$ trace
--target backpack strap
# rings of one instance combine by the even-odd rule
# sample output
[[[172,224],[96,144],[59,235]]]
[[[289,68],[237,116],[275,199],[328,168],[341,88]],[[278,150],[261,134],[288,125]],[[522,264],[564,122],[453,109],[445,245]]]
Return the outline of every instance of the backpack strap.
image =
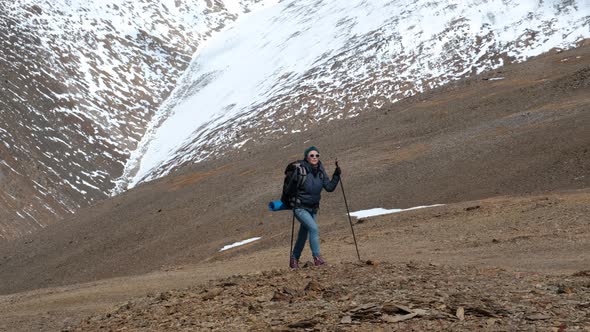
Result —
[[[298,176],[298,181],[297,190],[302,189],[307,177],[308,173],[306,167],[304,167],[301,163],[297,162],[294,164],[297,169],[298,169],[298,173],[299,177]]]
[[[297,181],[297,187],[296,185],[297,192],[293,195],[291,196],[289,200],[289,204],[291,207],[295,207],[299,205],[301,203],[297,197],[297,193],[301,190],[302,190],[308,174],[306,167],[305,167],[299,162],[295,162],[292,164],[294,167],[294,171],[297,171],[298,178]]]

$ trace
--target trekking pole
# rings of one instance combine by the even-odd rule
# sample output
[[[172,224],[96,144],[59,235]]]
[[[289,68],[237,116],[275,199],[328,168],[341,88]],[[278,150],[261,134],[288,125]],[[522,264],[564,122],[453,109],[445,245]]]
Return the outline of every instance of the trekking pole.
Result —
[[[295,214],[293,210],[292,230],[291,237],[290,255],[289,256],[289,266],[290,266],[292,254],[293,252],[293,246],[294,232],[294,228]]]
[[[350,213],[343,185],[342,176],[340,176],[340,183],[347,211],[348,219],[350,224],[353,237],[355,245],[357,256],[359,261],[361,260],[355,235],[353,225],[351,220]],[[338,161],[336,159],[336,167],[340,167],[338,165]]]

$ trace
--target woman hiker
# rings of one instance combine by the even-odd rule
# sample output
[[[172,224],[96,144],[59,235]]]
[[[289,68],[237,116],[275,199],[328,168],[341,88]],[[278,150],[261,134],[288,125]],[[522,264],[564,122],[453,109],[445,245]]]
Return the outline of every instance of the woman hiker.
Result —
[[[323,188],[330,193],[335,190],[339,182],[341,171],[337,165],[331,180],[330,180],[320,160],[319,150],[314,145],[305,150],[304,155],[305,159],[300,162],[300,166],[305,168],[306,174],[305,180],[301,185],[296,188],[295,201],[293,208],[294,215],[300,223],[298,235],[290,262],[290,266],[293,270],[299,268],[299,260],[308,236],[315,266],[325,265],[326,263],[320,254],[320,249],[319,228],[317,222],[317,214],[321,197],[319,196]],[[294,178],[297,179],[300,171],[299,168],[294,174]]]

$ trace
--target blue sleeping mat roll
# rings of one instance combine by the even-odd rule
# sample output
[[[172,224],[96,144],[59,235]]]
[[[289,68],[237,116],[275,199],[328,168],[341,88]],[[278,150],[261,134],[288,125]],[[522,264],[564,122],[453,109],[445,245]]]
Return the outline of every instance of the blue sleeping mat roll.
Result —
[[[268,207],[270,211],[275,211],[286,210],[290,209],[280,200],[276,200],[269,202]]]

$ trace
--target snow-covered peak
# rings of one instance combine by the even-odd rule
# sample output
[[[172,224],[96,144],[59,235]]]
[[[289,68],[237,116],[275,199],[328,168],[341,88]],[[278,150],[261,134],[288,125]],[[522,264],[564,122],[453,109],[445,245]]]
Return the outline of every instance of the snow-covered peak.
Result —
[[[472,74],[476,74],[501,66],[505,59],[521,61],[556,47],[567,48],[584,38],[590,37],[590,5],[588,1],[514,1],[498,0],[446,1],[374,0],[370,1],[299,0],[279,2],[238,20],[232,27],[215,36],[208,45],[197,53],[174,91],[158,111],[147,132],[127,163],[116,192],[141,182],[160,177],[185,164],[207,159],[213,152],[244,148],[244,144],[306,129],[308,123],[356,116],[364,110],[378,108],[385,104]]]

